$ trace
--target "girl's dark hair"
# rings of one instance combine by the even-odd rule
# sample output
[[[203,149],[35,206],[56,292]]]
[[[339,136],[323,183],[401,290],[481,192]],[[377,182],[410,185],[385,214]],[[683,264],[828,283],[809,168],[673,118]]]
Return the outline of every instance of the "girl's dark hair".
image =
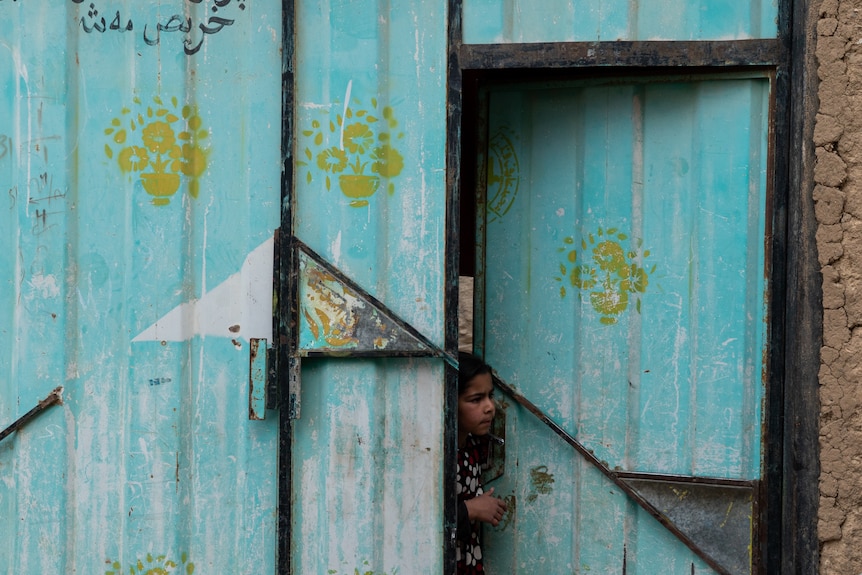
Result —
[[[491,374],[491,367],[480,358],[472,354],[465,352],[459,352],[459,363],[458,390],[459,394],[464,393],[469,382],[478,375]]]

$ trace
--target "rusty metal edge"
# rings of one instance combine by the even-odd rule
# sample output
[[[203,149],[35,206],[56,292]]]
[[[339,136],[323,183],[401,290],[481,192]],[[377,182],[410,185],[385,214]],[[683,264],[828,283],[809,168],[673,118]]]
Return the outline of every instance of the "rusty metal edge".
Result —
[[[276,253],[274,260],[275,317],[273,323],[274,387],[277,392],[273,394],[278,410],[278,482],[276,530],[276,572],[280,575],[289,575],[292,571],[291,553],[292,541],[292,421],[288,415],[289,407],[288,389],[293,346],[291,340],[294,331],[295,319],[291,295],[294,291],[292,246],[289,240],[293,234],[293,140],[295,64],[295,4],[293,0],[282,0],[282,45],[281,170],[281,189],[280,226],[277,232]]]
[[[686,67],[771,66],[784,64],[788,57],[779,39],[752,39],[748,40],[698,41],[619,41],[484,44],[463,44],[460,50],[460,63],[463,70],[524,69],[551,69],[585,67]]]
[[[613,470],[620,479],[628,480],[645,481],[681,484],[693,484],[743,489],[748,490],[756,489],[759,486],[760,482],[756,480],[743,480],[702,476],[689,476],[669,474],[629,471],[621,471]]]
[[[0,442],[13,433],[19,430],[34,419],[49,407],[56,404],[62,404],[62,395],[63,387],[59,386],[51,392],[34,407],[0,432]]]

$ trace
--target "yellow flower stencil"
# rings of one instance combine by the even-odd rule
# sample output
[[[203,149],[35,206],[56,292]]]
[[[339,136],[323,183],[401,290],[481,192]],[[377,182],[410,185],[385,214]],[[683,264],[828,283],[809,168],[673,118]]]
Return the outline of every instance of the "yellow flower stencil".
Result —
[[[655,264],[648,272],[641,264],[651,253],[647,250],[640,250],[642,242],[637,241],[637,249],[627,251],[622,245],[628,241],[628,236],[614,228],[605,229],[598,227],[596,234],[589,234],[580,241],[580,256],[573,237],[564,238],[564,247],[557,249],[563,256],[563,261],[560,265],[560,277],[554,278],[564,284],[560,289],[561,299],[567,295],[566,283],[579,290],[581,297],[586,293],[593,309],[600,314],[600,322],[606,325],[616,324],[618,318],[628,307],[631,294],[635,299],[636,312],[641,313],[641,303],[639,294],[644,294],[649,284],[649,277],[656,269]]]
[[[166,555],[154,556],[148,553],[144,559],[138,559],[130,565],[128,569],[124,570],[120,562],[108,560],[107,562],[111,568],[105,572],[105,575],[125,575],[126,572],[130,575],[193,575],[195,570],[195,564],[189,561],[186,553],[181,554],[181,559],[179,563],[171,559]]]
[[[105,154],[110,159],[116,158],[119,169],[125,173],[140,173],[140,180],[145,191],[152,196],[154,205],[167,205],[185,178],[189,195],[194,198],[198,197],[200,189],[199,179],[207,168],[207,152],[202,143],[209,135],[195,107],[190,105],[180,107],[176,96],[166,103],[159,97],[155,96],[152,105],[144,105],[139,98],[134,98],[135,109],[123,108],[119,116],[112,119],[111,124],[104,132],[110,141],[105,146]]]
[[[394,141],[403,138],[403,132],[396,132],[398,122],[391,107],[387,106],[380,107],[376,98],[371,98],[369,107],[362,104],[362,100],[353,98],[347,106],[333,104],[331,108],[322,110],[323,117],[311,120],[310,129],[302,130],[302,136],[306,142],[303,149],[304,160],[297,160],[298,165],[307,167],[305,183],[310,185],[320,170],[323,176],[323,182],[328,192],[332,186],[332,179],[336,177],[339,190],[350,199],[349,205],[353,207],[368,206],[369,200],[384,182],[390,196],[395,190],[394,180],[404,169],[404,159]]]

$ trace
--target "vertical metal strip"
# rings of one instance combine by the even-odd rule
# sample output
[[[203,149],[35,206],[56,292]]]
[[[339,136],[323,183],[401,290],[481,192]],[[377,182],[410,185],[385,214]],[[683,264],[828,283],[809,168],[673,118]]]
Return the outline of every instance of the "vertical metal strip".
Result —
[[[448,43],[447,66],[446,208],[444,309],[445,313],[445,351],[453,357],[457,357],[458,341],[458,283],[460,244],[460,196],[461,134],[462,106],[462,73],[459,60],[460,47],[462,43],[462,0],[449,0],[447,17],[448,21],[447,36]],[[445,368],[443,455],[444,531],[445,540],[443,561],[444,575],[454,575],[456,567],[455,550],[457,519],[457,505],[455,489],[457,478],[457,370],[447,362]]]
[[[817,101],[817,80],[814,47],[816,36],[816,6],[804,0],[783,0],[779,5],[779,33],[784,56],[777,72],[777,107],[775,178],[776,213],[786,227],[775,231],[776,256],[773,260],[785,267],[774,272],[773,277],[786,283],[772,288],[772,293],[780,292],[784,297],[774,305],[775,321],[781,313],[786,314],[780,324],[775,324],[769,347],[777,357],[769,363],[777,372],[770,375],[769,410],[777,412],[768,419],[780,436],[769,441],[780,446],[767,461],[774,482],[770,491],[783,493],[781,499],[770,501],[770,512],[780,510],[779,521],[768,518],[768,524],[781,524],[780,548],[771,550],[768,571],[787,573],[816,573],[819,567],[819,543],[817,535],[819,492],[819,402],[818,398],[819,352],[822,342],[822,304],[820,298],[820,272],[815,237],[817,227],[812,197],[814,156],[813,141],[814,113],[809,104]]]
[[[757,517],[760,528],[754,533],[761,549],[759,554],[753,549],[755,560],[763,573],[767,569],[783,572],[784,555],[792,550],[792,546],[785,550],[784,519],[784,421],[785,387],[784,374],[786,331],[787,247],[787,205],[789,193],[788,165],[790,80],[788,63],[782,62],[777,65],[770,95],[770,126],[773,136],[768,157],[769,171],[766,212],[767,222],[766,237],[772,240],[767,244],[769,288],[767,296],[769,304],[768,371],[764,376],[766,383],[762,433],[763,465],[760,497],[766,498]],[[778,17],[778,35],[782,52],[789,55],[791,50],[790,33],[792,26],[793,0],[779,2]]]
[[[476,200],[475,219],[475,268],[473,314],[474,327],[473,342],[475,352],[484,358],[485,350],[485,329],[486,315],[485,310],[486,276],[485,256],[486,251],[487,201],[489,111],[490,99],[489,90],[481,87],[473,95],[477,117],[472,129],[476,132],[475,143],[475,196]]]
[[[278,511],[276,531],[277,543],[277,573],[285,575],[291,573],[291,548],[292,424],[289,414],[289,385],[291,360],[296,350],[295,292],[296,280],[293,238],[293,145],[295,12],[293,0],[283,0],[282,5],[282,133],[281,225],[277,246],[279,267],[275,270],[278,284],[274,341],[276,352],[276,379],[278,383],[279,426],[278,481]]]

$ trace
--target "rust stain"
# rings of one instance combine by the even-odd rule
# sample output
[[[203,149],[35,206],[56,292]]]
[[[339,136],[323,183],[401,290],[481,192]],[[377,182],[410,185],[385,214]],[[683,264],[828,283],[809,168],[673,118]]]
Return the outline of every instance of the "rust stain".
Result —
[[[229,331],[233,333],[238,333],[240,330],[240,325],[236,324],[229,327]]]

